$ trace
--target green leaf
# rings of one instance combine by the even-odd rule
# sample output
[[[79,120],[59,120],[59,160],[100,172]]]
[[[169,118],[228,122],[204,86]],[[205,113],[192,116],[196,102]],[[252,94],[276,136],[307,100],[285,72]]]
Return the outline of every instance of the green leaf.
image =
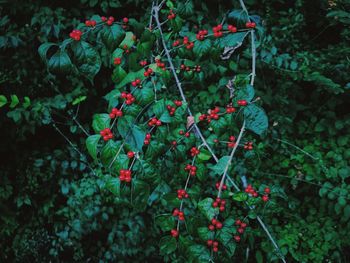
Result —
[[[240,87],[237,91],[236,96],[234,98],[234,104],[237,104],[237,100],[246,100],[248,102],[252,102],[250,101],[254,98],[255,92],[253,86],[249,85],[243,86],[245,87]]]
[[[233,200],[237,201],[242,202],[246,201],[248,198],[248,194],[244,192],[237,192],[239,193],[234,193],[233,197],[232,195]]]
[[[134,36],[133,32],[129,32],[131,31],[127,32],[126,32],[124,40],[121,42],[119,46],[122,47],[124,47],[125,44],[128,48],[129,47],[133,46],[135,41],[134,40]]]
[[[47,63],[47,53],[50,48],[50,47],[55,46],[57,46],[57,44],[48,42],[47,43],[43,43],[38,49],[38,52],[41,58],[46,65]]]
[[[244,108],[244,116],[246,123],[246,128],[250,130],[259,135],[261,135],[267,130],[268,126],[268,119],[266,114],[264,110],[258,106],[254,104],[250,104]]]
[[[31,101],[29,97],[25,96],[24,99],[24,103],[23,101],[22,105],[25,109],[29,107],[31,105]]]
[[[166,236],[161,238],[159,246],[160,246],[160,255],[167,255],[175,251],[177,247],[177,244],[176,239],[171,236]]]
[[[223,37],[216,40],[215,44],[220,47],[222,48],[227,47],[235,47],[240,45],[244,42],[243,41],[248,34],[248,32],[239,32],[235,33],[230,33]]]
[[[132,181],[132,185],[133,193],[131,202],[136,210],[141,211],[145,210],[145,209],[147,205],[148,199],[150,195],[150,186],[145,182],[141,180],[137,179],[133,179]]]
[[[205,161],[209,160],[212,156],[210,152],[207,150],[203,149],[197,157],[199,159]]]
[[[87,96],[79,96],[78,98],[74,99],[74,102],[73,100],[72,105],[76,105],[79,104],[85,100],[86,100]]]
[[[197,229],[198,235],[203,241],[207,241],[207,240],[212,238],[213,236],[213,232],[212,232],[206,227],[200,227]]]
[[[89,153],[92,157],[94,159],[98,158],[97,157],[97,149],[98,143],[101,137],[99,134],[95,134],[97,135],[92,135],[87,138],[86,141],[86,146]]]
[[[110,177],[110,175],[107,180],[106,185],[105,185],[108,190],[118,197],[120,196],[120,182],[119,178]]]
[[[171,215],[163,215],[161,216],[157,216],[156,219],[156,224],[160,227],[162,231],[169,231],[174,228],[175,224],[175,218]]]
[[[104,146],[101,151],[100,155],[101,157],[101,161],[104,166],[108,166],[111,162],[115,156],[120,146],[120,142],[114,142],[113,140],[109,140]]]
[[[227,164],[230,158],[229,156],[224,156],[219,159],[218,163],[211,167],[209,168],[214,171],[214,173],[218,175],[222,175],[224,172]]]
[[[72,67],[73,66],[70,58],[66,51],[60,49],[49,59],[48,64],[49,71],[53,72],[54,73],[68,73],[71,71]]]
[[[4,95],[0,95],[0,107],[2,107],[7,104],[8,100],[7,99]]]
[[[211,220],[217,213],[218,209],[212,207],[213,199],[211,198],[206,198],[198,203],[198,207],[202,214],[206,216],[208,220]]]
[[[11,108],[13,108],[17,106],[19,102],[19,100],[17,96],[18,95],[11,95],[11,104],[8,106]]]
[[[93,117],[93,121],[92,126],[95,132],[98,133],[102,130],[110,127],[110,120],[111,120],[108,114],[95,114]]]
[[[113,24],[112,26],[105,26],[100,32],[101,39],[102,41],[109,50],[112,51],[116,49],[125,37],[125,33],[121,26],[117,24]]]
[[[91,81],[93,81],[93,80],[95,76],[99,71],[101,67],[101,59],[97,50],[88,43],[84,41],[78,41],[80,42],[76,42],[72,45],[72,49],[74,53],[77,63],[78,69],[80,73]]]
[[[190,262],[194,262],[193,261],[197,263],[208,262],[211,258],[209,250],[206,246],[202,245],[193,245],[189,247],[189,256],[191,260]]]
[[[208,39],[203,40],[205,41],[196,41],[193,48],[194,53],[198,56],[201,56],[207,53],[210,49],[212,45],[211,41]]]

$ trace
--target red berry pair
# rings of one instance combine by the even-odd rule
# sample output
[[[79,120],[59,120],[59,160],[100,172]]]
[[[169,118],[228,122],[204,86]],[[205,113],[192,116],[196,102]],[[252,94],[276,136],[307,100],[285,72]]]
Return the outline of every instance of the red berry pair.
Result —
[[[135,87],[139,86],[141,84],[141,80],[139,79],[135,79],[135,80],[131,82],[131,85]]]
[[[148,123],[149,126],[161,126],[162,124],[162,122],[156,118],[155,117],[151,119]]]
[[[178,191],[177,189],[177,195],[179,199],[188,198],[189,196],[187,192],[185,192],[187,191],[183,189],[179,189]]]
[[[233,33],[237,32],[237,28],[236,27],[232,25],[228,25],[227,30],[228,28],[228,32],[229,30],[232,34]]]
[[[178,40],[177,40],[173,42],[172,46],[175,47],[179,46],[180,45],[180,41]]]
[[[262,197],[262,201],[267,202],[269,199],[268,195],[272,192],[271,191],[269,187],[267,187],[264,189],[264,193],[265,193]]]
[[[165,66],[165,62],[164,64],[160,59],[155,59],[155,60],[157,67],[158,67],[165,71],[166,70]]]
[[[146,134],[144,142],[145,145],[148,145],[150,142],[151,138],[151,134],[147,133],[149,134]]]
[[[223,224],[219,221],[217,219],[213,218],[211,221],[211,223],[208,227],[208,228],[210,231],[214,231],[216,229],[221,229],[223,226]]]
[[[152,75],[153,74],[153,70],[151,68],[147,68],[149,69],[145,70],[144,75],[146,77],[148,77]]]
[[[252,22],[247,22],[246,24],[246,28],[255,28],[256,27],[256,23]]]
[[[247,150],[252,150],[253,148],[252,144],[253,146],[253,142],[246,142],[244,145],[244,149]]]
[[[102,136],[104,141],[107,141],[113,138],[114,137],[112,133],[110,128],[106,128],[100,131],[100,135]]]
[[[143,60],[138,63],[143,67],[147,65],[147,60]]]
[[[219,190],[220,186],[220,182],[217,182],[216,185],[215,184],[217,190]],[[227,185],[225,184],[222,185],[222,190],[227,190]]]
[[[111,26],[113,24],[114,20],[115,20],[113,16],[111,16],[106,20],[105,18],[104,20],[107,24],[107,25]]]
[[[238,100],[237,102],[238,106],[246,106],[248,104],[246,100]]]
[[[125,99],[125,103],[128,105],[131,105],[135,100],[134,96],[130,93],[122,92],[121,94],[121,98]]]
[[[229,142],[227,144],[229,148],[234,148],[236,145],[235,139],[236,140],[235,136],[230,136],[229,138]]]
[[[69,34],[70,37],[76,41],[79,41],[81,39],[82,31],[75,29]]]
[[[226,113],[231,114],[229,113],[233,113],[237,110],[235,108],[231,106],[227,106],[226,109]]]
[[[131,170],[121,169],[119,173],[119,178],[121,182],[123,182],[130,183],[132,179],[132,174]]]
[[[94,20],[86,20],[85,23],[86,26],[91,27],[95,27],[96,25],[96,21]]]
[[[122,117],[123,115],[123,114],[122,110],[120,110],[116,108],[112,108],[111,112],[110,112],[109,116],[111,119],[119,117]]]

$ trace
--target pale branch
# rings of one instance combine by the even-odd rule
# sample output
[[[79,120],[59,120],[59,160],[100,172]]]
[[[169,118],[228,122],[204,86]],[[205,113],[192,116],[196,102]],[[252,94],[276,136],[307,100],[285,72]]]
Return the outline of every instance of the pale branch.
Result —
[[[238,148],[239,142],[241,141],[243,134],[245,130],[245,122],[244,120],[241,129],[234,147],[232,150],[226,165],[225,168],[223,175],[220,182],[218,193],[217,197],[220,198],[222,190],[222,188],[224,184],[227,174],[227,173],[232,162],[232,160],[237,148]]]

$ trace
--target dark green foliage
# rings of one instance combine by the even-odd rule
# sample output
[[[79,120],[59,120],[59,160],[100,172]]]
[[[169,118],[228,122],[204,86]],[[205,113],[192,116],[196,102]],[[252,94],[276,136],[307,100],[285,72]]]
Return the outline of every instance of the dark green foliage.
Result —
[[[133,186],[138,195],[131,208],[123,198],[118,180],[101,170],[91,171],[87,157],[80,156],[56,130],[62,131],[83,153],[100,156],[104,166],[108,166],[118,146],[109,144],[98,154],[99,137],[94,134],[106,126],[107,116],[97,115],[91,128],[91,117],[94,112],[106,112],[106,105],[101,99],[115,83],[117,88],[139,76],[143,78],[142,73],[131,76],[121,71],[106,69],[111,65],[110,54],[119,43],[111,42],[110,38],[122,33],[120,28],[102,34],[98,54],[85,41],[60,50],[56,45],[44,45],[38,54],[38,46],[48,41],[56,43],[66,38],[72,29],[95,13],[113,15],[117,18],[132,17],[148,22],[151,1],[79,1],[72,7],[69,2],[55,3],[48,1],[22,1],[3,1],[0,11],[0,95],[1,146],[0,151],[0,232],[1,262],[86,262],[184,262],[185,258],[168,255],[177,248],[180,252],[189,253],[193,262],[199,258],[205,262],[210,256],[205,246],[199,245],[184,237],[174,244],[174,239],[164,240],[164,234],[173,223],[154,216],[170,212],[168,207],[175,207],[172,189],[155,174],[153,162],[144,164],[147,176],[141,177]],[[349,116],[349,18],[349,4],[345,1],[245,1],[250,12],[263,18],[265,38],[258,38],[257,73],[255,91],[268,116],[269,128],[263,142],[252,136],[248,139],[257,141],[254,152],[235,167],[236,179],[245,174],[255,185],[270,185],[274,199],[262,213],[288,262],[322,262],[328,260],[339,262],[349,262],[350,183]],[[214,60],[220,56],[210,47],[214,44],[208,40],[195,47],[191,63],[200,63],[206,78],[211,77],[220,85],[209,87],[185,87],[188,97],[192,98],[191,107],[196,112],[204,112],[208,105],[213,106],[225,99],[227,78],[215,79],[230,71],[241,73],[249,68],[250,58],[249,50],[241,54],[240,60],[231,59],[227,69],[223,64],[206,62],[210,56]],[[217,25],[225,14],[239,7],[238,1],[189,1],[178,5],[178,14],[192,23]],[[230,242],[224,234],[220,237],[228,243],[224,250],[239,262],[245,260],[246,246],[250,248],[249,262],[269,262],[278,259],[264,233],[252,219],[254,233],[249,233],[243,246]],[[153,98],[153,87],[142,89],[149,94],[134,94],[143,99],[142,106],[149,107],[164,122],[170,121],[163,104],[147,105]],[[138,22],[130,20],[135,32],[144,42],[136,48],[149,54],[154,40]],[[146,132],[137,126],[132,128],[129,144],[137,149]],[[213,210],[202,200],[198,205],[203,214],[193,215],[199,221]],[[221,173],[223,167],[216,165],[203,172],[201,183],[205,182],[209,173]],[[237,39],[221,39],[218,44],[225,46],[227,41],[236,45],[245,36],[237,34]],[[160,157],[159,147],[151,146],[145,155]],[[253,96],[241,85],[240,95],[249,101]],[[180,31],[186,20],[175,20],[173,30]],[[84,151],[85,136],[76,119],[91,136]],[[124,153],[113,169],[120,169],[126,160]],[[216,132],[224,129],[218,121],[210,125]],[[110,107],[114,107],[114,94],[106,95]],[[52,75],[57,69],[63,69],[71,74]],[[137,72],[138,64],[129,61],[130,70]],[[232,12],[228,16],[234,20],[240,17],[240,13]],[[47,70],[40,56],[49,58]],[[245,112],[246,115],[257,114],[260,108]],[[192,195],[199,196],[201,189],[194,189]],[[234,199],[244,200],[245,196],[234,195]],[[204,230],[193,235],[206,235]],[[184,158],[179,151],[177,159]],[[144,196],[150,196],[146,204]],[[249,128],[254,131],[254,122]]]

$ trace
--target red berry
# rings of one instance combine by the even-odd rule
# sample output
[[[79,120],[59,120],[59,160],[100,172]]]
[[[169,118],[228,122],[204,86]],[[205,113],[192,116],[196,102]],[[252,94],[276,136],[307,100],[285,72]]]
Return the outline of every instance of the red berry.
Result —
[[[235,234],[234,238],[236,242],[240,242],[241,238],[240,236],[236,235]]]
[[[207,244],[208,246],[212,246],[213,244],[213,240],[207,240]]]
[[[215,226],[213,225],[209,225],[208,228],[210,231],[214,231],[215,230]]]
[[[271,190],[270,192],[270,188],[266,187],[264,190],[264,191],[266,194],[270,194]]]
[[[263,195],[265,196],[262,196],[262,200],[265,202],[266,202],[270,199],[269,198],[267,195]]]
[[[130,20],[126,17],[123,18],[123,23],[128,23],[129,21]]]
[[[239,228],[237,231],[239,232],[237,233],[243,234],[244,233],[244,229],[243,228]]]
[[[218,247],[213,247],[213,252],[218,252]]]
[[[130,151],[127,153],[128,158],[130,158],[130,159],[134,157],[135,153],[134,155],[134,152]]]
[[[172,229],[171,232],[171,236],[176,237],[174,238],[178,237],[179,233],[176,229]]]

